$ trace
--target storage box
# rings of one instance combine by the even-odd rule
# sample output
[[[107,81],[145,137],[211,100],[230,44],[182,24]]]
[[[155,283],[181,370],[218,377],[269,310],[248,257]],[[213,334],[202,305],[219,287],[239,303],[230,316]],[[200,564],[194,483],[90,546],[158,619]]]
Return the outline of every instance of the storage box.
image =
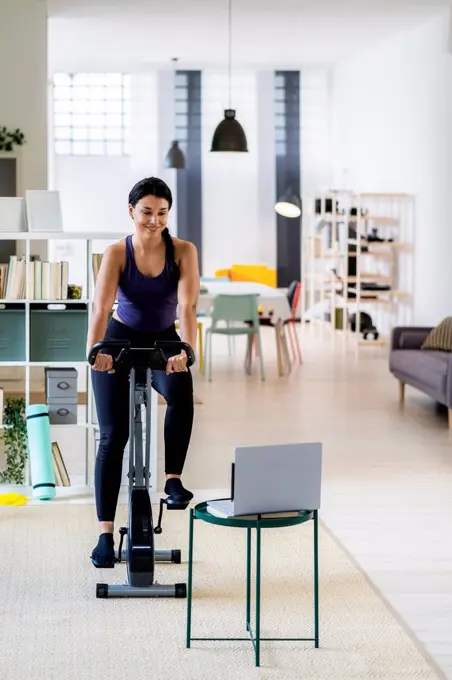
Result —
[[[0,361],[5,362],[12,361],[25,361],[26,357],[25,332],[25,309],[23,305],[17,308],[7,305],[4,309],[0,309]]]
[[[50,424],[76,424],[78,413],[78,397],[77,380],[78,374],[76,368],[46,368],[45,372],[46,398],[49,415]]]
[[[30,361],[86,361],[86,343],[88,323],[88,315],[86,306],[82,305],[80,309],[74,305],[69,306],[65,309],[52,309],[45,305],[43,306],[32,306],[30,313]]]
[[[55,401],[48,402],[48,411],[50,424],[55,425],[73,425],[77,424],[77,398],[72,400],[65,400],[64,403],[59,403]]]
[[[45,368],[46,386],[46,397],[47,401],[54,400],[61,400],[77,398],[77,385],[78,373],[75,368],[52,368]]]

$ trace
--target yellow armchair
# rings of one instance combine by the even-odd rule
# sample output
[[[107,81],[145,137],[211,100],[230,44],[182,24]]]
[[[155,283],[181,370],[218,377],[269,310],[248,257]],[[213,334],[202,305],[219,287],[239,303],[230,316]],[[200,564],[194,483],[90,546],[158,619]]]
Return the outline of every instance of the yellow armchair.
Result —
[[[233,264],[230,270],[230,277],[232,281],[245,281],[261,283],[272,287],[276,287],[276,270],[272,269],[265,265],[257,265]]]
[[[220,270],[216,270],[215,273],[215,277],[218,278],[229,278],[230,269],[222,269]]]
[[[271,287],[277,287],[277,280],[276,269],[269,268],[267,265],[258,265],[234,264],[228,269],[217,270],[214,275],[217,277],[227,277],[232,281],[242,281],[262,283]]]

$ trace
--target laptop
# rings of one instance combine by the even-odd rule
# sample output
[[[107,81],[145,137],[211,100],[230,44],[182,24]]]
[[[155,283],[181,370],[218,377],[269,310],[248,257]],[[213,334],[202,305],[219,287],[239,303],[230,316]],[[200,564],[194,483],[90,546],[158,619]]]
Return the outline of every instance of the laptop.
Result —
[[[301,510],[315,510],[320,508],[321,496],[322,446],[321,442],[242,447],[236,447],[231,477],[231,499],[209,501],[207,510],[218,517],[228,517],[248,515],[293,512]]]

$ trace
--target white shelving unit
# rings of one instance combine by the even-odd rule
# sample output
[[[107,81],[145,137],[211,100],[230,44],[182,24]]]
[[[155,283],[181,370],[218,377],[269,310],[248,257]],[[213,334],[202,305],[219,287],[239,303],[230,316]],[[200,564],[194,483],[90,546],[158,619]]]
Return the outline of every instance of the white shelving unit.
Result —
[[[25,248],[20,249],[24,254],[27,265],[31,260],[33,242],[42,242],[75,240],[85,242],[86,279],[80,300],[60,300],[0,299],[0,316],[3,309],[8,309],[12,304],[15,308],[24,307],[25,337],[25,361],[0,361],[0,377],[2,368],[21,367],[25,369],[24,394],[26,405],[30,405],[31,369],[38,367],[73,367],[85,372],[86,408],[78,408],[79,413],[84,410],[84,416],[75,425],[51,425],[52,430],[59,432],[73,428],[81,428],[85,433],[84,486],[92,486],[93,462],[92,455],[95,451],[95,441],[98,428],[88,361],[69,358],[65,361],[31,361],[30,335],[31,315],[34,305],[41,307],[47,305],[49,309],[66,312],[74,305],[85,306],[88,326],[91,319],[93,307],[94,281],[92,267],[93,242],[104,242],[104,249],[110,243],[125,237],[124,233],[96,233],[60,232],[46,233],[24,232],[0,232],[0,239],[15,240],[24,244]],[[156,393],[153,389],[151,408],[151,476],[150,485],[151,491],[157,491],[157,454],[158,424],[157,411],[158,401]],[[25,290],[28,290],[29,267],[26,266]],[[30,482],[28,469],[26,481]],[[123,478],[123,484],[127,482]]]
[[[347,282],[346,291],[346,304],[353,303],[356,315],[356,327],[360,328],[361,313],[369,313],[379,333],[378,339],[363,339],[360,333],[352,333],[353,338],[360,346],[367,347],[374,345],[383,346],[388,345],[391,329],[398,324],[409,324],[411,320],[411,293],[412,289],[411,250],[413,239],[414,199],[410,194],[361,193],[354,196],[354,204],[357,208],[356,224],[356,238],[347,238],[345,277]],[[350,257],[356,257],[356,275],[350,277],[348,265]],[[355,253],[350,252],[349,245],[356,249]],[[369,286],[378,286],[373,290],[369,290]],[[379,240],[372,240],[376,236]],[[350,298],[353,293],[356,297]]]
[[[331,192],[324,193],[320,192],[303,196],[303,263],[302,267],[303,289],[302,301],[304,318],[309,318],[311,322],[334,328],[336,323],[335,312],[337,305],[341,305],[337,292],[340,286],[333,269],[340,275],[344,267],[345,235],[344,227],[347,217],[339,211],[346,210],[350,199],[349,192]]]
[[[352,191],[331,191],[324,193],[320,192],[303,197],[303,292],[304,316],[320,323],[334,333],[340,330],[345,338],[365,347],[387,344],[391,328],[396,324],[409,324],[411,319],[411,293],[413,289],[411,247],[413,242],[414,196],[402,194],[356,193]],[[350,332],[348,321],[351,314],[355,314],[357,329],[363,313],[369,313],[379,333],[378,340],[363,339],[361,334]],[[342,308],[342,323],[335,317]],[[372,290],[364,290],[365,284],[374,286]],[[370,240],[372,234],[383,240]]]

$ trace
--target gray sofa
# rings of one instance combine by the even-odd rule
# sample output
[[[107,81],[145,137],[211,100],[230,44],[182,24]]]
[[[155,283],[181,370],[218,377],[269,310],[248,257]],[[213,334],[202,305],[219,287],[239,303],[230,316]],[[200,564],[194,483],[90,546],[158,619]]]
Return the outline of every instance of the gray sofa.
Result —
[[[439,403],[447,406],[449,417],[449,428],[452,428],[452,353],[435,350],[424,350],[420,349],[427,335],[433,329],[429,327],[400,327],[393,328],[391,336],[389,363],[390,372],[399,380],[399,400],[403,404],[405,395],[405,385],[409,385],[423,392]]]

